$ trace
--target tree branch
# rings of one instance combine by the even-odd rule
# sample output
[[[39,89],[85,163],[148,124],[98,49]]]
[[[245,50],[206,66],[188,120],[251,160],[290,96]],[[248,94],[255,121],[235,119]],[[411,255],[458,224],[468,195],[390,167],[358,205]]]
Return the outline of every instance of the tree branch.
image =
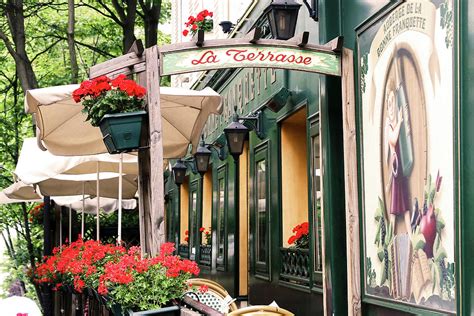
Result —
[[[122,27],[123,27],[123,24],[111,10],[99,0],[97,0],[108,13],[109,11],[109,14],[107,14],[93,6],[83,2],[80,3],[82,3],[81,5],[89,8],[95,11],[103,16],[111,19],[116,23]]]
[[[61,41],[63,39],[58,39],[58,40],[47,47],[45,49],[34,56],[31,61],[33,63],[37,57],[38,57],[43,54],[47,52],[53,47]]]
[[[12,44],[6,35],[1,29],[0,32],[0,39],[2,39],[8,51],[12,57],[16,59],[17,58],[17,54],[15,50],[12,45]]]

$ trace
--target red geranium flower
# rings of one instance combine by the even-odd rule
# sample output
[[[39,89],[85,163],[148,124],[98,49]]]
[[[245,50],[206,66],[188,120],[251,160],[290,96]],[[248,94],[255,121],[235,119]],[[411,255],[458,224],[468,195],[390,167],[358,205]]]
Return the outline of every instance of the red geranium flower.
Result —
[[[182,35],[187,36],[190,32],[193,36],[198,30],[211,31],[213,27],[213,20],[212,22],[213,13],[205,9],[200,12],[195,16],[197,17],[191,16],[189,16],[187,22],[184,23],[187,29],[183,30]]]

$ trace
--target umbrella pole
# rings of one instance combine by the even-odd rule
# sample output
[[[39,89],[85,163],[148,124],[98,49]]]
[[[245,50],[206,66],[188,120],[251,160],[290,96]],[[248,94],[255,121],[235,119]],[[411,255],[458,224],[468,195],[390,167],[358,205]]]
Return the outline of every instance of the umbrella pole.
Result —
[[[84,224],[85,216],[84,212],[85,208],[85,202],[84,198],[85,192],[85,182],[82,182],[82,206],[81,223],[81,237],[84,238]]]
[[[100,199],[100,186],[99,175],[100,167],[100,163],[98,160],[97,165],[97,177],[96,188],[97,202],[96,217],[97,215],[96,222],[96,231],[97,229],[96,240],[99,241],[100,239],[100,221],[99,217]]]
[[[118,231],[117,244],[120,245],[122,240],[122,188],[123,182],[122,184],[123,162],[123,153],[120,153],[119,168],[119,178],[118,199]]]
[[[70,205],[69,207],[69,240],[71,243],[72,239],[72,209]]]
[[[62,245],[62,237],[63,239],[62,234],[62,206],[59,212],[59,236],[60,234],[59,240],[59,244],[61,248]]]

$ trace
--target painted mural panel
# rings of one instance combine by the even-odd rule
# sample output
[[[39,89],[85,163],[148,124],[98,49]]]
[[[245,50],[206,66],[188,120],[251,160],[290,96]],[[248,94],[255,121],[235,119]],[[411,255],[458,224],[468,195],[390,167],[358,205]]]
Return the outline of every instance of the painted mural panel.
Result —
[[[361,98],[361,125],[364,226],[365,272],[365,295],[451,312],[455,311],[455,289],[454,262],[455,244],[454,221],[454,156],[453,27],[453,1],[436,1],[418,0],[405,2],[394,6],[360,33],[358,37]]]

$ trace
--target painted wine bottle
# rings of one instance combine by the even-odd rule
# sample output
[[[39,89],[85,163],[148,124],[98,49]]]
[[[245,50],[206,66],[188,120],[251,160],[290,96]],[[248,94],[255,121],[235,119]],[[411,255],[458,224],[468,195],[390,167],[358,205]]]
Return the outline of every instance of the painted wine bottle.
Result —
[[[397,97],[397,109],[402,111],[403,118],[403,122],[401,125],[398,143],[399,141],[400,159],[401,169],[404,176],[409,176],[412,170],[414,161],[412,138],[412,133],[410,121],[410,111],[404,83],[404,80],[401,79],[402,73],[400,67],[400,60],[398,57],[395,62],[396,71],[397,87],[396,95]]]

